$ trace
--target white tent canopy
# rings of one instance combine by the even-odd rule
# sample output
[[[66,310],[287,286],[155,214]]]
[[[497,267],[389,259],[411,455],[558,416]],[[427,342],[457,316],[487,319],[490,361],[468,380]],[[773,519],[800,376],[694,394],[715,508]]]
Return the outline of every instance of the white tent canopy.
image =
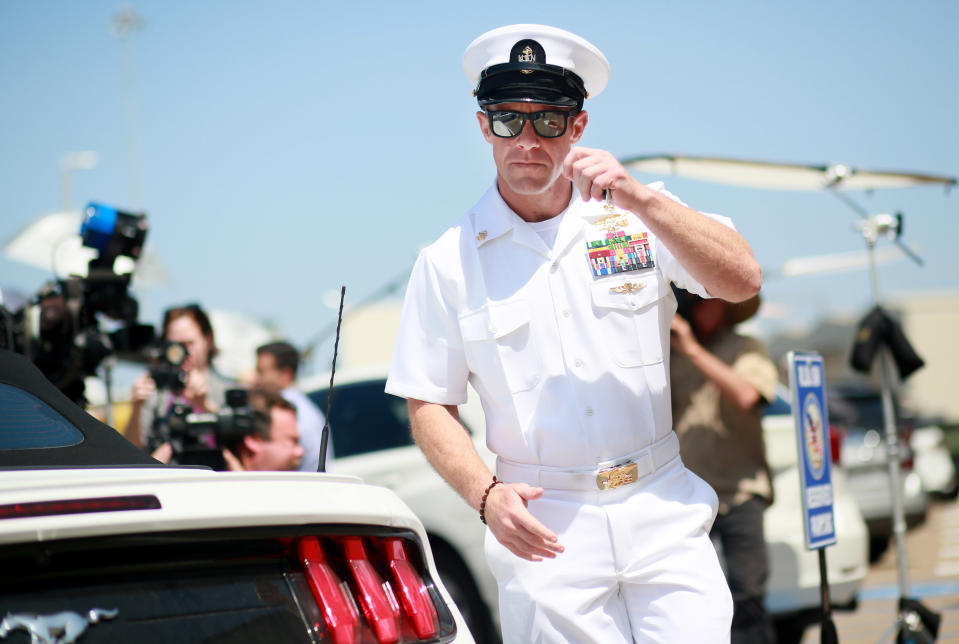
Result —
[[[89,261],[97,256],[94,249],[83,246],[79,233],[82,217],[80,211],[62,211],[41,216],[33,221],[4,245],[3,254],[8,259],[50,271],[59,278],[70,275],[86,276]],[[169,275],[147,245],[136,263],[128,257],[118,257],[114,269],[119,273],[134,272],[132,285],[140,287],[169,284]]]
[[[709,157],[669,155],[635,156],[620,161],[629,171],[678,176],[743,187],[778,190],[815,191],[827,188],[842,190],[870,190],[884,188],[899,188],[929,185],[943,185],[949,187],[956,185],[956,178],[925,174],[878,171],[854,168],[842,164],[820,165],[810,165]]]

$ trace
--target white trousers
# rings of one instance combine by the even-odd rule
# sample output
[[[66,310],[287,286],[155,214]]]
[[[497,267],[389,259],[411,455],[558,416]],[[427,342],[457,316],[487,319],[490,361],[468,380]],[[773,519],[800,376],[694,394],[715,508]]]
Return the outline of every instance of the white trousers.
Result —
[[[717,496],[707,484],[683,466],[679,456],[652,475],[630,485],[607,491],[547,490],[542,498],[529,503],[530,512],[557,534],[566,551],[552,559],[531,563],[512,554],[487,530],[485,544],[487,559],[499,586],[499,604],[504,644],[620,642],[679,644],[728,643],[734,604],[708,533],[716,514]]]

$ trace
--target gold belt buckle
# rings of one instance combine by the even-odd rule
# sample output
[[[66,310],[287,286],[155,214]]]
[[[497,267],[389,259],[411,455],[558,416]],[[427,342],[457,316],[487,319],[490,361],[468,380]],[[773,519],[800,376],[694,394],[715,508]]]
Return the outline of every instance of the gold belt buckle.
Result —
[[[638,480],[638,468],[636,463],[628,463],[620,466],[605,469],[599,472],[597,476],[597,486],[603,490],[608,490],[617,488],[624,485],[630,484]]]

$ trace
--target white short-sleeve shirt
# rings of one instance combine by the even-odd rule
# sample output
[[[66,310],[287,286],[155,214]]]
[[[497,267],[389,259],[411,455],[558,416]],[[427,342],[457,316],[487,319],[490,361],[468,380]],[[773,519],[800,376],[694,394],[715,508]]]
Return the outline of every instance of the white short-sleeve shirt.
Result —
[[[669,387],[669,327],[676,305],[669,282],[706,297],[706,293],[635,214],[608,211],[597,201],[584,202],[575,190],[551,247],[503,201],[495,184],[457,224],[420,253],[409,282],[386,391],[398,396],[447,405],[465,403],[467,381],[479,392],[487,421],[487,444],[495,454],[515,462],[560,467],[579,467],[612,460],[641,449],[672,432]],[[659,182],[649,187],[669,195]],[[732,227],[730,219],[708,215]]]

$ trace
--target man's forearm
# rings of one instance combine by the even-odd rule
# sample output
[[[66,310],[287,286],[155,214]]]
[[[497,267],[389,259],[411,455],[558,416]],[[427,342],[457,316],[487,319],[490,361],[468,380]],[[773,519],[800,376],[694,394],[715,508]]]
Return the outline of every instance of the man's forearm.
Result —
[[[746,240],[736,231],[657,192],[651,190],[637,181],[637,188],[631,209],[636,212],[694,278],[706,288],[710,295],[732,302],[742,301],[755,295],[761,287],[761,271]]]
[[[719,388],[722,395],[733,401],[740,409],[748,410],[760,403],[762,397],[757,388],[744,378],[731,367],[725,363],[701,345],[697,345],[696,349],[688,352],[687,357],[702,374]]]
[[[413,438],[435,470],[475,509],[479,509],[483,492],[492,480],[492,474],[477,452],[469,434],[459,421],[457,406],[447,406],[410,399],[408,405]]]

